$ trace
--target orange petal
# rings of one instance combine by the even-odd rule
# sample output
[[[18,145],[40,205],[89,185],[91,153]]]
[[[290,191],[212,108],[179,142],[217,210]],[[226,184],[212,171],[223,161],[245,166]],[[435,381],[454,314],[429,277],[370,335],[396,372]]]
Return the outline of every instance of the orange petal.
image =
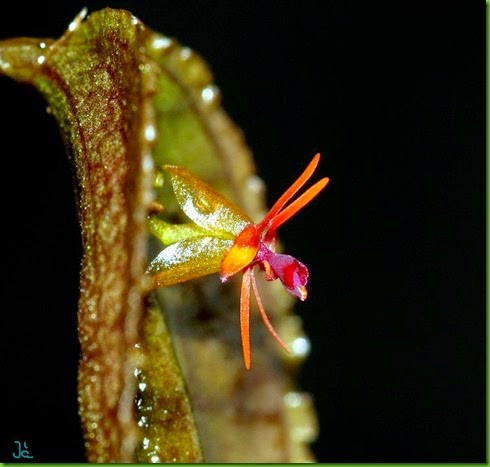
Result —
[[[320,153],[317,153],[302,174],[298,178],[284,193],[273,206],[263,220],[258,225],[260,233],[267,227],[269,223],[280,211],[284,206],[292,197],[308,180],[314,172],[319,162],[320,158]]]
[[[237,236],[232,247],[229,250],[224,257],[221,265],[220,274],[221,280],[225,281],[230,277],[243,269],[247,266],[254,260],[260,245],[260,238],[255,225],[250,224]]]
[[[272,219],[269,226],[269,230],[266,235],[265,240],[266,241],[273,236],[278,227],[284,223],[315,198],[325,187],[329,183],[329,178],[325,177],[312,186],[298,198]]]
[[[250,369],[251,365],[250,333],[250,328],[249,324],[250,314],[249,308],[250,302],[250,283],[252,275],[252,269],[250,268],[244,272],[242,282],[240,301],[240,323],[242,347],[244,362],[246,369]]]

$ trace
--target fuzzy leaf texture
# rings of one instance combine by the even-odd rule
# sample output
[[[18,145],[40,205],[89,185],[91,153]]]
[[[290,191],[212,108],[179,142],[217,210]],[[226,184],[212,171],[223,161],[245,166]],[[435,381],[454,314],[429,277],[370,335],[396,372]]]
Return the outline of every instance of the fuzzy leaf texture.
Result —
[[[176,41],[153,31],[125,10],[104,9],[86,16],[81,12],[60,39],[12,39],[0,42],[0,73],[19,81],[31,84],[42,93],[59,125],[76,170],[80,222],[84,249],[78,314],[81,355],[79,371],[79,401],[88,461],[95,462],[300,462],[313,460],[307,444],[315,438],[316,422],[309,396],[297,390],[292,375],[303,354],[282,355],[260,326],[254,326],[255,368],[246,374],[242,362],[237,312],[239,291],[234,280],[222,286],[217,274],[162,288],[149,294],[146,267],[164,247],[150,235],[148,218],[153,200],[166,208],[158,217],[168,224],[187,222],[162,167],[175,164],[198,174],[217,191],[216,197],[226,196],[256,220],[265,210],[263,192],[257,192],[252,158],[241,134],[219,106],[219,92],[212,82],[212,73],[200,57]],[[292,300],[277,286],[269,283],[262,293],[264,304],[289,347],[294,350],[294,340],[304,337],[299,318],[291,313]],[[240,212],[234,219],[215,219],[203,203],[214,201],[193,199],[193,205],[182,210],[201,227],[220,231],[227,246],[230,232],[235,235],[247,221]],[[182,228],[167,233],[174,248],[183,248],[177,237],[183,233],[199,236],[199,228]],[[182,174],[171,174],[183,197],[192,200],[192,191]],[[190,250],[182,250],[190,262]],[[217,268],[211,261],[205,268]]]

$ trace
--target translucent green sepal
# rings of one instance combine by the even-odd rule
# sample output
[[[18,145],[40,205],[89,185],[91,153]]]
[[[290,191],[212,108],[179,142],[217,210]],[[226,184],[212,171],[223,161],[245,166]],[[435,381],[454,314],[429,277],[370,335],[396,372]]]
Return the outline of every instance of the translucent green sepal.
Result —
[[[172,224],[158,218],[159,217],[152,216],[149,221],[150,231],[153,235],[165,245],[171,245],[182,240],[209,235],[209,232],[203,229],[196,224],[192,223],[180,224]]]
[[[149,265],[148,272],[151,276],[154,287],[162,287],[179,283],[198,277],[219,271],[224,256],[233,244],[233,240],[224,239],[216,237],[205,236],[186,239],[173,244],[164,249]]]
[[[171,176],[172,186],[178,202],[185,214],[199,226],[211,232],[220,237],[234,239],[252,220],[234,204],[225,198],[210,186],[199,179],[182,167],[166,165],[164,168]]]

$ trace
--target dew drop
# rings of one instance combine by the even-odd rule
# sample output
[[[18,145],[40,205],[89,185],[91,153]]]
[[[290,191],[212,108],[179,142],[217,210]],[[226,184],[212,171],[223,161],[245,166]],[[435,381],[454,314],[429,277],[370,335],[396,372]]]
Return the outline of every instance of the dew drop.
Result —
[[[145,138],[148,142],[152,142],[155,140],[156,136],[156,130],[154,126],[155,125],[149,124],[147,125],[146,126],[144,132]]]
[[[294,442],[307,443],[312,442],[318,436],[318,425],[315,414],[313,409],[311,397],[308,394],[291,391],[284,396],[284,403],[286,407],[286,417],[288,420],[288,425],[290,426],[289,433],[291,438]]]
[[[201,97],[204,103],[208,105],[217,103],[220,96],[220,93],[218,88],[214,85],[209,85],[205,87],[204,87],[201,92]]]
[[[264,183],[261,178],[255,175],[252,175],[247,178],[246,182],[247,188],[255,194],[261,194],[264,189]]]
[[[0,68],[4,70],[6,70],[11,67],[11,64],[0,59]]]
[[[295,339],[294,340],[292,344],[291,349],[292,352],[295,357],[300,357],[300,358],[308,356],[310,352],[311,347],[310,345],[310,341],[305,337],[299,337]]]
[[[183,47],[180,52],[180,58],[182,61],[186,61],[189,60],[192,54],[192,50],[191,49],[187,47]]]
[[[302,398],[300,393],[296,392],[288,392],[284,397],[284,401],[287,407],[291,408],[295,408],[299,407],[302,403]]]
[[[69,31],[72,32],[77,28],[86,16],[88,11],[87,7],[84,7],[69,25],[68,28]]]
[[[173,45],[173,40],[165,36],[158,36],[152,41],[151,46],[154,50],[160,51],[164,51],[170,49]]]

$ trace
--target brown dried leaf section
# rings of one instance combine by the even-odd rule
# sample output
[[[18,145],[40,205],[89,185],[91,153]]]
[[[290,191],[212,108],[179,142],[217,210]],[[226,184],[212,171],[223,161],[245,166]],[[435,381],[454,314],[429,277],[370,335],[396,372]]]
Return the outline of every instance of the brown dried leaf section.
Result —
[[[3,72],[17,79],[34,84],[43,93],[60,125],[66,142],[73,155],[78,183],[79,213],[84,248],[79,305],[79,334],[82,352],[79,373],[79,400],[89,462],[133,461],[135,448],[139,440],[134,403],[136,391],[135,369],[142,358],[136,346],[139,340],[139,326],[144,308],[147,229],[146,216],[151,197],[152,163],[149,143],[144,137],[143,126],[152,121],[152,98],[154,91],[155,68],[141,66],[146,60],[140,49],[140,44],[148,32],[129,12],[106,10],[94,14],[83,23],[80,17],[59,41],[21,39],[4,42],[0,48],[0,60]]]
[[[64,129],[75,156],[80,199],[79,211],[84,247],[79,306],[79,335],[82,351],[79,373],[80,412],[84,429],[89,462],[133,461],[138,438],[134,404],[135,388],[134,371],[140,357],[135,347],[139,340],[138,327],[143,311],[146,229],[146,214],[150,198],[149,187],[150,148],[141,136],[144,116],[151,108],[151,76],[143,76],[138,67],[145,59],[134,52],[145,31],[140,23],[134,24],[132,15],[107,11],[105,21],[97,21],[97,14],[53,45],[49,51],[37,84],[43,90],[46,82],[49,102],[53,101],[52,88],[58,89],[68,105],[52,105],[55,114],[61,122],[66,122]],[[84,56],[80,57],[80,48],[84,48]]]

